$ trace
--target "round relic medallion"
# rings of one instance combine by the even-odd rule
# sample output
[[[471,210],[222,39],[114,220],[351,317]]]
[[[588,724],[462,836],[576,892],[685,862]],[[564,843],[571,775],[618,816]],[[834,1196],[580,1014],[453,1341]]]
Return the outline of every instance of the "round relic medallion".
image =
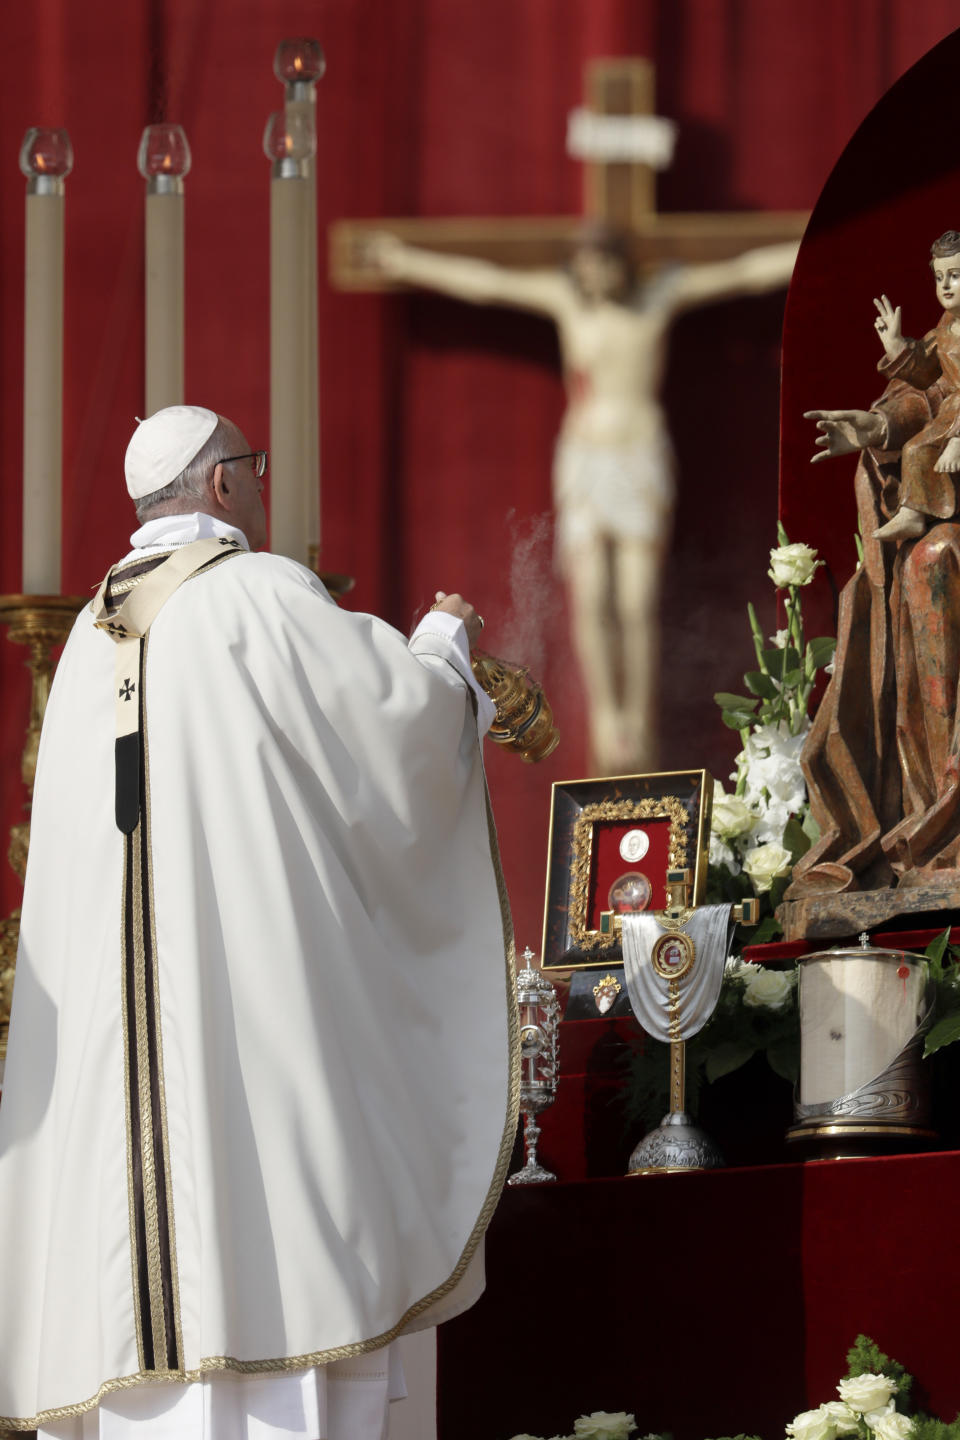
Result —
[[[649,837],[643,829],[634,828],[625,833],[620,842],[619,852],[622,859],[629,864],[636,864],[647,854],[649,847]]]
[[[661,977],[668,980],[681,978],[689,972],[695,959],[695,947],[691,937],[684,932],[667,932],[659,937],[653,946],[651,956],[654,971]]]
[[[611,886],[608,895],[608,908],[617,914],[631,913],[646,910],[652,897],[652,886],[650,880],[640,871],[629,871],[618,877]]]
[[[545,1049],[545,1035],[539,1026],[529,1024],[522,1027],[520,1034],[520,1041],[521,1057],[526,1060],[534,1059]]]

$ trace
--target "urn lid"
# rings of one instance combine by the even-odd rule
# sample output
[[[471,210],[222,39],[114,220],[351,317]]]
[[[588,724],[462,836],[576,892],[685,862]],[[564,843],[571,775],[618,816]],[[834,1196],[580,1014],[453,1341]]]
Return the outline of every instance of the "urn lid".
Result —
[[[876,947],[871,945],[869,935],[865,932],[860,935],[858,945],[835,946],[799,957],[797,964],[833,959],[872,960],[900,965],[923,964],[925,957],[914,952],[886,947]]]

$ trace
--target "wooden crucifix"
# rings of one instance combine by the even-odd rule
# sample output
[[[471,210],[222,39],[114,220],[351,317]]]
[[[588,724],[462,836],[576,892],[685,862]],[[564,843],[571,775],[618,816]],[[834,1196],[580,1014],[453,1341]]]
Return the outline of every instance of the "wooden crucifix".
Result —
[[[330,279],[337,289],[366,291],[394,288],[396,283],[364,258],[363,238],[375,231],[387,231],[412,245],[449,254],[464,254],[514,268],[564,265],[586,219],[602,223],[628,234],[634,261],[699,262],[729,258],[753,247],[799,238],[808,219],[805,212],[725,212],[658,213],[655,207],[655,168],[647,161],[596,157],[584,163],[584,216],[475,218],[471,217],[341,220],[330,227]],[[591,60],[586,73],[588,113],[601,117],[653,117],[654,67],[646,58]]]
[[[595,228],[585,236],[584,217],[342,221],[331,227],[331,279],[342,289],[387,289],[399,283],[419,286],[476,304],[503,304],[549,317],[558,329],[569,401],[554,458],[557,558],[570,592],[573,643],[586,693],[591,761],[594,774],[640,773],[658,768],[655,711],[660,576],[671,524],[674,490],[672,450],[658,391],[669,330],[680,313],[713,301],[786,286],[806,217],[802,213],[659,214],[654,207],[654,163],[668,160],[661,142],[671,126],[653,115],[653,69],[646,60],[595,61],[588,70],[588,108],[571,118],[585,164],[586,218]]]

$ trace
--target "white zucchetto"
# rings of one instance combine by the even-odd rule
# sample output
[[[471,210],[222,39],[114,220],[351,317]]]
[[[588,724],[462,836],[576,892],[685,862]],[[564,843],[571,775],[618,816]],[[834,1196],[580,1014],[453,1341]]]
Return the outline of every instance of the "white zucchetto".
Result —
[[[185,467],[197,454],[212,434],[218,422],[218,414],[204,407],[177,405],[161,409],[139,424],[127,448],[125,458],[125,475],[128,492],[133,499],[140,499],[164,488],[179,476]]]

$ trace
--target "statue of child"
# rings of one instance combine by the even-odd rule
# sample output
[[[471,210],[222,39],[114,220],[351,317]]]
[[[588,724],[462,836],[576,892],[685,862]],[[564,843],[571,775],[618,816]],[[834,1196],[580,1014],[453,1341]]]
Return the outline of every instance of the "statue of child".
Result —
[[[878,314],[875,324],[886,354],[877,367],[890,380],[901,380],[926,392],[932,419],[903,445],[901,461],[900,505],[894,517],[874,532],[876,538],[886,541],[916,538],[925,532],[931,520],[949,519],[959,512],[955,475],[960,469],[960,231],[946,231],[930,248],[937,296],[944,312],[937,326],[918,341],[901,334],[901,308],[893,306],[885,294],[874,301]]]

